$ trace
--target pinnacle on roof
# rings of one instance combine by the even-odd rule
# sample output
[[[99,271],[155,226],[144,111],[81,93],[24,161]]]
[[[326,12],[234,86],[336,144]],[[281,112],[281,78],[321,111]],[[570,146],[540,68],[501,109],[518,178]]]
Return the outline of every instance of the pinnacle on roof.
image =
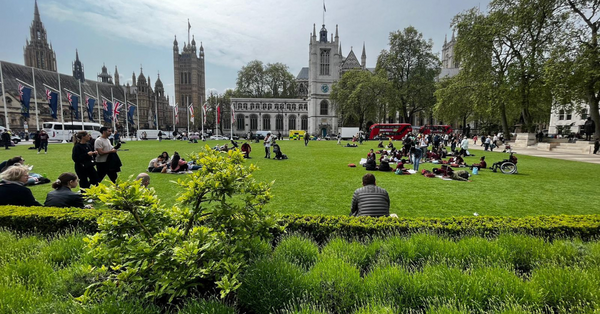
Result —
[[[173,41],[174,46],[177,46],[178,44],[176,37],[176,34],[175,36],[174,43]]]
[[[192,37],[192,43],[191,41],[193,47],[194,46],[196,45],[195,39],[193,34]]]
[[[34,16],[34,20],[37,21],[41,21],[38,7],[37,0],[35,0]]]
[[[362,57],[366,57],[365,44],[365,42],[363,42]]]

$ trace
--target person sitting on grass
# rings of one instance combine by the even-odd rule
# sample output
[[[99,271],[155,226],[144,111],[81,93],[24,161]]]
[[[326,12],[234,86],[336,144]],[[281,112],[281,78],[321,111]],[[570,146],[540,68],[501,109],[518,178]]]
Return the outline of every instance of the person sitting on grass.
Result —
[[[79,193],[72,192],[71,189],[78,187],[79,178],[73,173],[67,172],[61,174],[58,178],[52,185],[53,191],[48,193],[45,201],[44,206],[49,207],[69,207],[84,208],[84,201],[82,195]]]
[[[482,156],[480,159],[479,163],[472,164],[470,167],[470,170],[473,170],[474,167],[477,167],[479,169],[485,169],[487,168],[487,164],[485,160],[485,156]]]
[[[367,216],[376,217],[389,216],[390,201],[388,193],[385,189],[377,186],[375,177],[372,173],[368,173],[363,176],[362,181],[363,186],[355,191],[352,198],[352,202],[350,216]]]
[[[373,149],[370,149],[370,151],[367,156],[367,161],[371,159],[374,161],[376,160],[376,154],[375,154]]]
[[[141,173],[136,177],[136,181],[139,180],[141,180],[140,185],[141,183],[141,186],[146,188],[149,186],[150,182],[150,176],[146,173]]]
[[[384,148],[384,146],[382,140],[380,140],[378,144],[378,148]]]
[[[186,160],[181,159],[180,155],[176,152],[175,152],[172,159],[171,166],[170,164],[171,173],[181,172],[186,171],[188,170],[188,166],[187,162],[184,161]]]
[[[155,158],[151,160],[148,166],[148,172],[162,172],[163,170],[164,169],[168,167],[166,161],[165,163],[163,155],[160,155]]]
[[[244,158],[250,158],[249,153],[250,155],[251,149],[251,145],[250,145],[247,140],[246,142],[242,144],[241,149],[242,153],[244,154]]]
[[[29,177],[29,170],[26,166],[19,164],[15,164],[4,171],[0,176],[0,205],[34,206],[42,206],[42,204],[36,201],[32,193],[25,185]]]

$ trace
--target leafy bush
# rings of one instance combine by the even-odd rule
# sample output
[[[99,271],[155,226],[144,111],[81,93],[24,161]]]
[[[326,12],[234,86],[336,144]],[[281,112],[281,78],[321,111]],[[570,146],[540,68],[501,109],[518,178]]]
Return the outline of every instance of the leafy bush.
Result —
[[[399,312],[390,306],[388,306],[377,304],[369,304],[363,307],[362,307],[355,312],[353,313],[358,314],[393,314]]]
[[[79,300],[86,301],[96,297],[115,296],[120,298],[139,297],[154,301],[171,302],[175,299],[204,291],[215,286],[220,290],[221,297],[225,297],[240,286],[239,276],[252,252],[256,238],[268,239],[277,222],[262,208],[271,200],[270,185],[256,182],[251,175],[257,169],[252,165],[248,168],[243,165],[244,160],[241,152],[233,151],[223,154],[206,147],[203,152],[191,156],[202,168],[177,183],[182,191],[177,201],[184,207],[163,208],[156,196],[154,190],[141,187],[139,181],[117,181],[117,184],[101,185],[88,189],[87,195],[102,202],[112,209],[123,211],[123,215],[102,216],[97,220],[100,232],[86,239],[91,252],[101,266],[100,283],[91,287]]]
[[[379,242],[376,242],[370,245],[366,245],[355,241],[351,242],[339,238],[335,238],[325,245],[322,250],[322,257],[337,258],[349,263],[361,270],[364,274],[375,260],[376,260],[379,249]]]
[[[319,248],[316,243],[305,237],[297,235],[291,235],[283,238],[278,244],[274,251],[274,257],[284,260],[301,267],[307,271],[317,260],[319,253]]]
[[[295,300],[300,300],[307,289],[302,277],[303,271],[301,267],[280,258],[275,258],[271,259],[265,259],[258,261],[249,267],[242,277],[242,284],[237,293],[241,306],[256,313],[269,313],[277,309],[281,309],[287,304]]]
[[[574,267],[568,268],[552,266],[538,268],[531,273],[531,284],[533,288],[542,293],[541,297],[543,303],[556,311],[563,309],[573,312],[584,309],[588,307],[595,308],[600,304],[600,297],[598,293],[600,286],[598,279],[600,279],[596,274],[591,274],[587,270]]]
[[[226,305],[219,301],[215,300],[194,300],[186,304],[182,309],[178,311],[178,314],[194,314],[198,313],[207,314],[236,314],[236,310],[233,308]]]

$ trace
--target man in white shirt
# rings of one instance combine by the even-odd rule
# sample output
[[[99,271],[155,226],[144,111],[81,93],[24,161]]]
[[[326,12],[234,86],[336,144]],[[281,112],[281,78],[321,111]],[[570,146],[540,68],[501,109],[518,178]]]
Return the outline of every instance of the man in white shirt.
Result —
[[[461,142],[460,146],[461,148],[459,155],[466,156],[467,156],[468,146],[468,140],[466,136],[465,136]]]
[[[113,154],[117,152],[108,139],[112,132],[112,129],[107,127],[101,127],[100,131],[102,135],[96,139],[94,145],[95,149],[98,153],[96,160],[97,171],[100,183],[107,174],[109,178],[115,184],[118,175],[117,172],[109,170],[109,163],[107,162],[109,154]]]
[[[270,149],[272,141],[272,137],[270,131],[265,138],[264,141],[265,152],[266,154],[264,158],[270,158]]]

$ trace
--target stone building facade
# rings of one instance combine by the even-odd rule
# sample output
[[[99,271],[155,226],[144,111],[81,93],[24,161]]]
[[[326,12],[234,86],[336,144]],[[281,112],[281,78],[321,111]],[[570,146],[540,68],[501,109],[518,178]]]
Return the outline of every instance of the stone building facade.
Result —
[[[24,65],[40,69],[57,72],[56,56],[51,44],[48,43],[47,34],[40,17],[37,1],[35,1],[34,18],[30,27],[30,40],[26,40],[26,45],[24,48]]]
[[[200,109],[206,100],[205,75],[205,58],[204,49],[201,42],[199,49],[197,48],[195,39],[192,37],[191,43],[184,43],[182,50],[180,52],[176,36],[173,45],[174,76],[175,92],[175,102],[179,107],[179,121],[177,128],[183,129],[187,127],[187,120],[180,118],[187,116],[186,112],[188,104],[193,104],[195,116],[199,117]],[[190,129],[198,129],[201,122],[199,118],[195,118],[194,125],[190,125]]]

